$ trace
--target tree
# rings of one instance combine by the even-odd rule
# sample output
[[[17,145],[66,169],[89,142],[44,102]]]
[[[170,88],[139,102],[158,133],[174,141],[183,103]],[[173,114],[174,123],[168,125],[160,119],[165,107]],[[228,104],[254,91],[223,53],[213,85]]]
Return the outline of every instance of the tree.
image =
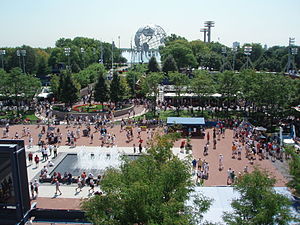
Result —
[[[159,86],[161,82],[162,82],[164,77],[162,73],[150,73],[143,81],[142,88],[144,93],[147,94],[149,95],[147,96],[153,96],[152,99],[152,109],[155,115],[156,108],[156,104],[159,91]]]
[[[176,95],[176,103],[177,113],[179,117],[179,110],[181,103],[181,95],[183,91],[187,92],[189,83],[190,83],[189,80],[188,76],[185,74],[180,73],[176,72],[174,73],[170,73],[170,76],[169,74],[171,84],[175,86],[174,87]]]
[[[126,75],[126,80],[129,87],[129,91],[132,96],[134,97],[136,93],[136,85],[137,81],[141,78],[142,74],[143,73],[137,72],[130,70]]]
[[[163,63],[162,69],[163,73],[164,71],[165,73],[178,71],[177,65],[175,61],[173,56],[171,54],[167,56]]]
[[[78,100],[79,96],[80,85],[77,83],[75,83],[71,76],[71,72],[67,71],[62,75],[59,89],[59,98],[62,102],[71,107],[74,103]]]
[[[186,207],[185,203],[189,198],[192,188],[190,169],[189,163],[181,160],[172,154],[171,149],[175,140],[171,135],[162,136],[156,135],[148,151],[148,154],[142,155],[133,161],[125,158],[123,163],[119,169],[108,169],[105,174],[101,183],[101,188],[105,195],[95,196],[83,202],[82,207],[88,218],[93,224],[104,225],[114,225],[121,224],[125,225],[140,224],[159,224],[164,225],[175,224],[193,224],[194,218],[199,217],[210,207],[210,201],[203,197],[195,201],[197,214],[193,214],[190,208]]]
[[[191,89],[192,89],[194,93],[198,95],[199,99],[203,98],[215,93],[215,90],[213,81],[207,72],[201,71],[196,71],[195,74],[195,76],[191,82]],[[202,114],[203,112],[203,106],[202,108]]]
[[[230,105],[230,101],[234,99],[236,96],[240,87],[239,84],[239,80],[236,74],[230,71],[226,71],[223,73],[219,74],[218,87],[218,92],[220,93],[227,103],[227,112]]]
[[[233,210],[234,211],[230,213],[226,212],[223,217],[225,222],[230,225],[259,225],[288,224],[292,219],[289,207],[291,203],[288,198],[280,194],[276,193],[273,188],[275,183],[275,179],[269,177],[269,173],[261,171],[256,168],[252,173],[243,175],[237,182],[233,188],[240,193],[240,197],[231,203]]]
[[[61,77],[58,75],[52,74],[51,77],[50,84],[51,90],[53,93],[56,99],[59,99],[60,95],[60,81],[62,81]]]
[[[153,56],[152,56],[149,61],[148,66],[148,71],[151,72],[159,72],[160,70],[160,69],[155,57]]]
[[[120,101],[122,96],[121,93],[120,82],[120,78],[117,72],[114,72],[112,81],[110,85],[110,100],[115,103],[116,106],[118,104],[116,103]]]
[[[179,69],[182,68],[191,67],[195,67],[197,66],[197,62],[195,56],[194,56],[192,51],[188,42],[183,40],[175,40],[170,43],[164,47],[160,49],[160,52],[162,60],[163,61],[171,54],[174,58]]]
[[[39,79],[38,79],[33,76],[29,74],[24,74],[20,68],[13,68],[8,74],[4,74],[4,80],[3,85],[6,87],[3,89],[1,89],[6,91],[5,95],[14,99],[17,106],[17,110],[18,110],[19,102],[21,99],[26,100],[30,100],[33,98],[37,91],[41,86]]]
[[[98,75],[98,79],[95,85],[94,90],[94,100],[97,102],[101,102],[102,104],[102,109],[104,109],[104,102],[107,102],[109,99],[109,89],[106,81],[102,72],[101,71]]]

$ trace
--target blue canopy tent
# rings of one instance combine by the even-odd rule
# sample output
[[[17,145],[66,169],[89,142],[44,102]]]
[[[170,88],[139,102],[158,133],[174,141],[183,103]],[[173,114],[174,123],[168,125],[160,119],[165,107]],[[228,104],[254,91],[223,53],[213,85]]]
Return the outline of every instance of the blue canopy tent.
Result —
[[[185,117],[168,117],[167,120],[167,124],[168,126],[177,125],[182,125],[183,127],[183,132],[187,134],[190,134],[194,136],[203,136],[203,133],[202,126],[206,125],[205,124],[205,119],[202,117],[191,118]]]
[[[197,125],[201,126],[205,125],[205,119],[202,117],[193,118],[183,117],[168,117],[167,120],[167,124],[170,125],[174,124],[189,125]]]

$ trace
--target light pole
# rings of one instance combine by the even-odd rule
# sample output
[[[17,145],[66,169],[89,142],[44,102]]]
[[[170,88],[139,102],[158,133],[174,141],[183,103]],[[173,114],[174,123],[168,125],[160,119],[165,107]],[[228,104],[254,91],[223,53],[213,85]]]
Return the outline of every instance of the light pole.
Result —
[[[20,51],[22,56],[23,62],[23,73],[26,73],[25,66],[25,62],[26,50],[23,49]]]
[[[114,71],[113,68],[113,53],[114,45],[114,41],[112,41],[112,75]]]
[[[285,68],[286,73],[291,74],[292,72],[292,74],[296,72],[297,73],[296,65],[295,64],[294,59],[294,55],[297,55],[298,51],[298,47],[297,49],[294,44],[295,44],[295,38],[289,38],[289,45],[288,60],[287,64]]]
[[[84,63],[83,70],[85,67],[85,49],[84,48],[80,48],[80,52],[81,52],[83,56],[82,55],[83,59],[83,65]]]
[[[237,51],[240,45],[240,43],[238,42],[233,42],[232,48],[233,54],[233,61],[232,66],[233,64],[232,68],[234,72],[235,66],[235,62]]]
[[[70,55],[71,49],[69,48],[65,48],[64,50],[65,54],[68,58],[68,69],[71,70],[70,67]]]
[[[4,71],[4,55],[6,54],[6,50],[0,50],[0,52],[2,63],[2,68]]]
[[[17,49],[16,54],[17,55],[19,60],[18,59],[19,63],[19,67],[21,70],[21,62],[20,58],[21,54],[19,49],[18,51]]]
[[[222,61],[222,65],[220,69],[221,73],[222,72],[226,69],[226,65],[228,65],[229,69],[233,70],[232,69],[232,67],[230,63],[227,58],[228,54],[227,56],[227,49],[224,45],[224,47],[222,47],[222,56],[223,54]]]
[[[244,54],[246,55],[247,59],[246,63],[244,64],[242,68],[245,67],[246,67],[247,70],[249,68],[249,64],[250,64],[252,68],[252,63],[250,57],[252,50],[252,46],[245,46],[244,49]]]
[[[100,54],[100,61],[99,59],[100,64],[103,64],[104,63],[103,56],[103,51],[104,53],[103,48],[103,44],[101,40],[100,51],[101,51]]]

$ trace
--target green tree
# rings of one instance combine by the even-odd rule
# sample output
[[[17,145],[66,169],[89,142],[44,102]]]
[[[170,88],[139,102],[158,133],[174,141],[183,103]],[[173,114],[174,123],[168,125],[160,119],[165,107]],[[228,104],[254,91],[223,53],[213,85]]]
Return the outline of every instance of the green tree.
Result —
[[[197,62],[195,57],[190,47],[188,42],[183,40],[175,40],[164,47],[160,49],[160,53],[163,62],[169,55],[173,55],[174,58],[178,67],[178,68],[195,67],[197,66]]]
[[[120,82],[120,78],[118,73],[116,72],[114,72],[112,82],[111,80],[110,89],[110,100],[115,103],[116,106],[118,102],[122,99],[122,95]]]
[[[162,82],[164,77],[162,73],[151,73],[147,75],[145,79],[144,80],[143,78],[142,89],[146,96],[147,94],[152,100],[152,110],[155,115],[156,109],[156,105],[157,99],[159,92],[159,86],[161,82]]]
[[[183,92],[187,92],[187,91],[189,88],[190,81],[187,75],[180,73],[176,72],[174,73],[170,73],[169,75],[171,84],[174,85],[175,92],[176,96],[176,104],[177,114],[179,117],[179,111],[181,103],[181,95]]]
[[[198,95],[199,99],[205,99],[206,96],[206,99],[210,95],[215,93],[215,89],[213,80],[212,79],[206,71],[196,71],[195,74],[195,76],[191,82],[191,89],[192,89],[194,93]],[[203,107],[202,108],[202,114],[203,112]],[[203,104],[201,105],[203,106]]]
[[[256,168],[252,173],[243,175],[237,182],[234,187],[240,194],[240,198],[233,200],[231,204],[234,212],[229,213],[225,213],[223,218],[226,223],[230,225],[259,225],[288,224],[292,219],[289,207],[291,203],[288,198],[283,195],[276,193],[273,188],[275,183],[275,179],[269,177],[269,173],[260,171]]]
[[[12,98],[17,106],[17,110],[19,105],[20,100],[30,100],[33,98],[37,91],[41,86],[39,79],[38,79],[33,76],[29,74],[24,74],[20,68],[14,68],[9,72],[11,73],[7,73],[4,71],[2,69],[0,73],[1,79],[0,83],[2,87],[0,89],[1,94],[7,97],[8,98]]]
[[[152,56],[149,61],[148,66],[148,71],[151,72],[159,72],[160,70],[160,69],[155,57],[153,56]]]
[[[59,99],[60,95],[60,83],[61,79],[59,75],[53,74],[51,76],[50,84],[51,90],[56,98],[57,99]]]
[[[168,55],[170,56],[167,56],[163,63],[162,70],[162,71],[166,73],[170,72],[174,72],[178,71],[177,65],[175,61],[173,56],[172,55]]]
[[[102,106],[103,109],[104,107],[104,102],[107,102],[109,99],[109,88],[107,83],[104,77],[104,74],[100,72],[98,75],[98,79],[95,85],[94,90],[94,100],[97,102],[101,102]]]
[[[230,71],[226,71],[224,72],[219,74],[218,85],[218,92],[223,95],[222,96],[226,102],[227,104],[227,109],[226,107],[227,113],[230,106],[230,102],[234,100],[236,97],[240,88],[239,80],[237,75],[234,72]]]
[[[296,150],[294,146],[284,146],[286,154],[290,155],[291,156],[289,162],[289,172],[291,176],[291,180],[288,182],[288,186],[293,189],[298,196],[300,196],[300,158],[299,154],[296,153]]]
[[[71,107],[74,103],[78,100],[79,96],[80,85],[79,84],[74,82],[74,80],[73,80],[70,72],[68,71],[67,71],[62,75],[59,88],[59,98],[62,102]]]
[[[193,214],[191,208],[185,206],[185,201],[187,201],[192,190],[192,186],[189,163],[181,160],[172,154],[171,149],[175,140],[173,137],[156,135],[148,151],[148,154],[142,155],[134,161],[125,159],[119,169],[108,169],[101,183],[101,188],[105,194],[100,196],[93,197],[83,202],[82,207],[85,211],[88,218],[93,224],[104,225],[116,225],[121,224],[125,225],[140,224],[159,224],[163,225],[196,224],[201,221],[195,221],[194,218],[201,218],[202,214],[209,208],[210,202],[207,198],[201,197],[195,201],[195,214]]]
[[[130,70],[130,72],[129,70],[127,74],[126,72],[126,80],[129,87],[129,91],[131,95],[132,96],[134,97],[136,93],[137,89],[136,91],[137,86],[136,85],[139,79],[141,78],[142,74],[143,73],[137,72]]]

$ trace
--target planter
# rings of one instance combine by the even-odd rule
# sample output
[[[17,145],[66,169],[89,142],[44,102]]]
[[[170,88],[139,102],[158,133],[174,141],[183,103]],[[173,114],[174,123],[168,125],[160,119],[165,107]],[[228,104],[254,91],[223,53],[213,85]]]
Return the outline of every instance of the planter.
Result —
[[[141,130],[142,131],[146,131],[147,130],[147,126],[140,126]]]

